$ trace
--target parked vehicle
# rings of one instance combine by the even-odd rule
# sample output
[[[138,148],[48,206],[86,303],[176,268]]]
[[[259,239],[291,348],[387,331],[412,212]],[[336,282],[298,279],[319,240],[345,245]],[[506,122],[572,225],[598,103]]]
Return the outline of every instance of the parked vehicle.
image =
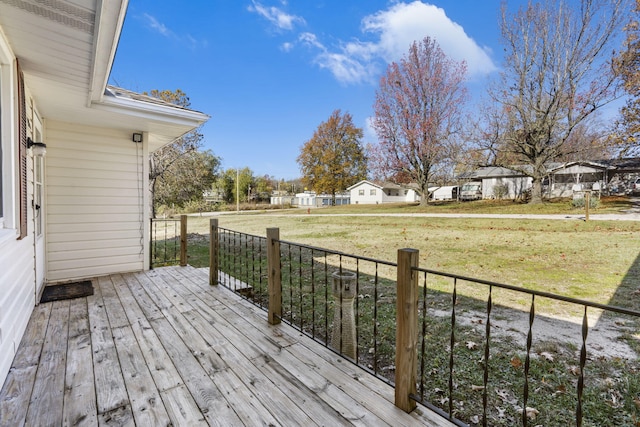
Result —
[[[640,177],[636,177],[635,179],[630,182],[629,191],[631,195],[640,195]]]
[[[430,195],[431,199],[435,201],[442,200],[456,200],[458,193],[458,186],[444,186],[442,187],[433,187],[429,188]]]
[[[473,200],[477,200],[482,199],[482,183],[477,181],[469,182],[463,185],[461,189],[460,195],[460,199],[464,201]]]

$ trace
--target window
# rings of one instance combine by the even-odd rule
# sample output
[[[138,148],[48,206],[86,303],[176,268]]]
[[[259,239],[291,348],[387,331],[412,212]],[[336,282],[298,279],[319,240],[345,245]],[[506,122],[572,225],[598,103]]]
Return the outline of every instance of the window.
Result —
[[[365,191],[364,189],[360,189],[359,192],[359,196],[363,196],[365,195]]]
[[[370,191],[370,195],[373,196],[377,195],[376,194],[376,189],[371,189]]]

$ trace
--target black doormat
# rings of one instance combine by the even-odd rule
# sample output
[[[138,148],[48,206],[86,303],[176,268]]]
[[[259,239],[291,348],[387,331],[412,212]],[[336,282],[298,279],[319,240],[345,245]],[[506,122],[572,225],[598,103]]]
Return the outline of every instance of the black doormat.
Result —
[[[64,284],[48,286],[45,286],[40,302],[40,303],[84,297],[93,295],[94,291],[91,281],[87,280],[88,281],[75,282]]]

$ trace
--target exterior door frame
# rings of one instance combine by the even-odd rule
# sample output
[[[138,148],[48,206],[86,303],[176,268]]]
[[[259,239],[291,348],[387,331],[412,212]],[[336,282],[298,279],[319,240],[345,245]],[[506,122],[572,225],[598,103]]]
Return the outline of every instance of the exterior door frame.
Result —
[[[45,255],[45,194],[45,158],[32,156],[33,174],[33,192],[32,197],[33,225],[34,251],[35,285],[35,295],[36,303],[38,302],[45,282],[45,268],[46,264]],[[33,123],[32,140],[39,142],[43,142],[43,127],[42,122],[35,110],[33,110]]]

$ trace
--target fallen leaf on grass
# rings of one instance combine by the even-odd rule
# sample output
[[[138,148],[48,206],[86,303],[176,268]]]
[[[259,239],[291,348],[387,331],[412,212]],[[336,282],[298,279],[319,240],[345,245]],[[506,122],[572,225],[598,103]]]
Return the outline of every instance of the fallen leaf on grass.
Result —
[[[471,350],[475,349],[477,346],[477,344],[476,343],[472,341],[468,341],[466,344],[466,347]]]
[[[477,391],[484,390],[485,387],[483,386],[471,385],[471,390],[473,391]]]
[[[519,369],[522,365],[522,360],[517,356],[513,356],[510,361],[511,365],[516,369]]]

